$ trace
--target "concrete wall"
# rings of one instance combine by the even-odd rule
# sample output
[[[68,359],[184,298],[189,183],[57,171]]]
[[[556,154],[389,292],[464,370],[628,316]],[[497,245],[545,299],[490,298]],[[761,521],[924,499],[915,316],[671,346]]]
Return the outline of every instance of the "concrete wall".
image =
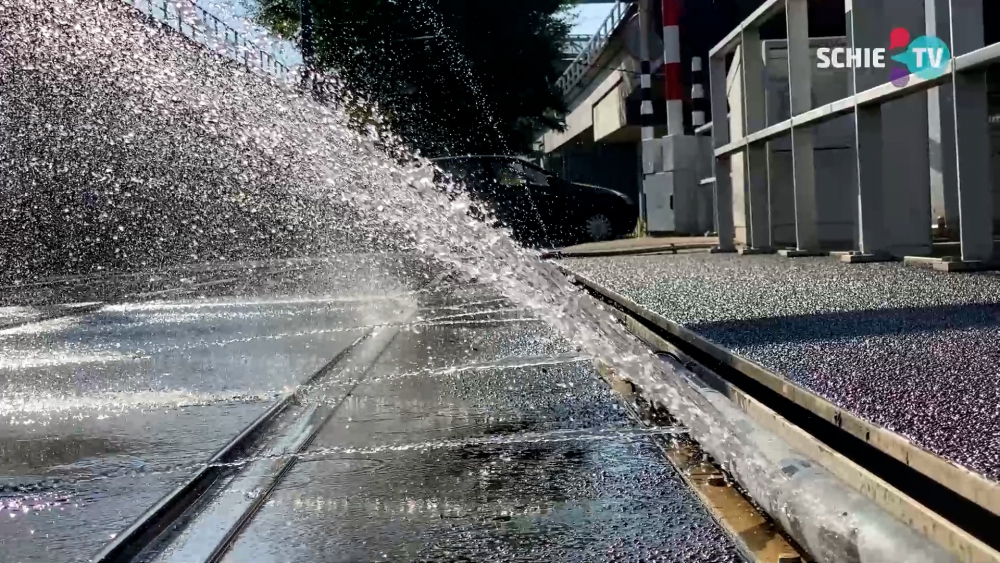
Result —
[[[854,135],[852,118],[847,117],[821,124],[816,128],[814,156],[815,166],[820,240],[828,245],[850,247],[856,236],[856,204],[853,192],[856,181],[854,169]],[[795,220],[790,137],[785,136],[768,143],[769,200],[772,243],[778,246],[795,246]],[[764,41],[765,62],[766,108],[768,125],[787,120],[790,116],[788,75],[785,40]],[[733,191],[733,215],[736,243],[747,244],[747,220],[749,213],[745,176],[744,155],[738,152],[732,156],[731,174]],[[845,97],[848,91],[847,73],[840,69],[820,69],[813,67],[813,107]],[[739,78],[742,52],[737,50],[726,81],[730,108],[730,124],[731,138],[743,137],[742,85]],[[813,58],[818,47],[844,45],[843,38],[813,40]]]
[[[609,50],[607,57],[601,56],[608,62],[602,63],[603,67],[575,98],[570,104],[570,111],[566,118],[566,128],[563,132],[549,131],[543,136],[543,150],[547,153],[556,150],[594,127],[594,107],[609,94],[621,88],[631,91],[631,76],[637,72],[639,67],[638,62],[624,50],[612,43],[605,48]],[[593,131],[589,131],[591,137],[593,141]]]
[[[593,137],[596,142],[614,134],[628,125],[627,100],[633,89],[631,80],[622,80],[593,106]]]
[[[850,247],[856,236],[856,203],[853,195],[856,182],[854,159],[854,141],[853,118],[848,116],[821,124],[815,128],[814,160],[816,169],[817,202],[820,240],[829,245]],[[771,175],[770,190],[772,240],[775,245],[795,246],[794,203],[790,137],[785,136],[768,144],[769,171]],[[765,41],[767,77],[766,88],[767,124],[773,124],[790,118],[786,44],[783,40]],[[848,96],[848,75],[844,69],[820,69],[813,67],[813,108]],[[816,48],[847,45],[844,38],[813,39],[812,55],[815,60]]]

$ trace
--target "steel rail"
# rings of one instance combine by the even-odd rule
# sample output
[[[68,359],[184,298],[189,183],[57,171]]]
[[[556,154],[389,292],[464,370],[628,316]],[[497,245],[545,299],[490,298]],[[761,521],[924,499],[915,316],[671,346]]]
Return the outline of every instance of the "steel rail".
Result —
[[[186,560],[182,563],[218,563],[223,559],[263,506],[282,481],[299,461],[302,455],[320,432],[334,417],[340,409],[366,379],[377,361],[385,352],[398,335],[399,330],[370,338],[368,342],[374,346],[372,357],[359,360],[361,374],[333,406],[324,405],[315,408],[303,418],[306,423],[302,430],[287,437],[293,441],[280,458],[279,466],[269,468],[270,474],[262,475],[265,484],[235,522],[226,530],[225,534],[204,558],[191,561]]]
[[[92,559],[90,563],[123,563],[132,560],[154,542],[158,536],[171,527],[181,515],[201,499],[219,479],[232,471],[231,465],[256,446],[258,440],[273,424],[279,415],[287,409],[301,390],[325,376],[371,333],[365,333],[342,350],[291,392],[284,395],[215,454],[190,478],[165,496],[110,542]]]
[[[214,496],[209,494],[220,480],[227,477],[237,480],[243,477],[262,481],[266,484],[238,517],[211,546],[209,551],[197,556],[204,563],[214,563],[221,560],[253,519],[269,496],[298,461],[301,454],[366,378],[375,364],[399,334],[399,330],[376,333],[370,330],[339,352],[328,362],[272,406],[218,452],[194,475],[148,510],[92,559],[90,563],[129,563],[141,555],[144,562],[155,551],[162,553],[162,544],[176,539],[177,535],[168,536],[165,532],[182,530],[184,526],[177,525],[182,517],[190,515],[193,508]],[[275,427],[278,418],[306,388],[317,383],[344,361],[353,362],[360,371],[360,376],[332,406],[318,406],[307,410],[293,422],[281,427],[293,433],[278,436],[268,444],[262,444],[260,438]],[[270,447],[274,455],[266,457],[278,463],[255,474],[248,474],[233,466],[246,453],[262,447]],[[451,272],[443,271],[423,284],[420,291],[428,291],[440,286]],[[368,347],[358,347],[364,341],[371,343]],[[185,525],[198,518],[194,516]],[[228,481],[225,486],[232,485],[233,481]]]

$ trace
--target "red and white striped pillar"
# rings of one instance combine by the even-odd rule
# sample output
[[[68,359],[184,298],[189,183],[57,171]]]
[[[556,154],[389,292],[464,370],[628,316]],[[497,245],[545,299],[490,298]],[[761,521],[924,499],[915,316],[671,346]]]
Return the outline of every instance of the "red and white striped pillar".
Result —
[[[680,33],[679,26],[682,0],[662,0],[663,38],[664,51],[663,68],[664,74],[668,135],[683,135],[684,131],[683,108],[683,84],[681,64]]]

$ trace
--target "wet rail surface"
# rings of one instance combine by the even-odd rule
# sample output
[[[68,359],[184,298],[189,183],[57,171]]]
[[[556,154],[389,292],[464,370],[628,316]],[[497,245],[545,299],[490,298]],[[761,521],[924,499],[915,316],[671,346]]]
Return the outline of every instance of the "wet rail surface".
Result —
[[[348,256],[291,274],[289,263],[204,265],[196,272],[202,285],[193,284],[191,272],[151,272],[125,277],[94,276],[6,288],[3,305],[29,314],[51,303],[101,302],[96,310],[7,327],[0,332],[0,561],[75,561],[88,559],[112,537],[194,471],[281,395],[286,388],[313,372],[370,326],[391,320],[399,298],[408,294],[405,286],[380,286],[369,279],[392,280],[392,272],[406,267],[398,260]],[[123,301],[120,295],[144,293],[148,296]]]
[[[162,497],[204,467],[204,462],[280,396],[370,329],[397,332],[363,370],[332,370],[297,398],[294,414],[327,412],[296,449],[295,462],[274,475],[266,492],[240,476],[242,470],[281,458],[264,449],[244,455],[202,510],[258,494],[261,500],[224,546],[189,544],[206,560],[237,561],[478,560],[623,561],[737,561],[736,549],[642,431],[636,428],[590,364],[544,325],[485,288],[444,284],[434,291],[415,290],[433,276],[406,265],[372,264],[398,283],[361,292],[354,279],[335,282],[336,265],[302,267],[294,274],[206,272],[204,280],[238,278],[209,288],[144,302],[116,303],[47,330],[34,328],[49,321],[18,326],[14,345],[28,357],[58,343],[145,343],[141,358],[104,360],[99,371],[68,361],[41,366],[7,366],[3,398],[8,408],[3,424],[21,433],[4,446],[4,510],[15,516],[0,518],[0,549],[14,561],[75,561],[88,559]],[[169,536],[147,557],[159,561],[175,561],[183,542]],[[36,390],[66,399],[61,411],[50,400],[38,401],[32,412],[23,397]],[[82,370],[90,374],[85,384],[75,375]],[[166,402],[138,398],[169,396]],[[201,350],[219,344],[218,354]],[[412,315],[399,323],[406,306]]]
[[[554,561],[628,560],[638,558],[650,561],[738,560],[735,550],[644,435],[636,432],[615,398],[584,358],[574,358],[568,348],[539,323],[495,313],[465,326],[443,325],[399,333],[348,396],[331,384],[338,409],[270,494],[270,499],[222,557],[220,561],[356,561],[360,560],[481,561],[539,560]],[[168,552],[160,561],[180,560]],[[427,296],[431,310],[436,296]]]

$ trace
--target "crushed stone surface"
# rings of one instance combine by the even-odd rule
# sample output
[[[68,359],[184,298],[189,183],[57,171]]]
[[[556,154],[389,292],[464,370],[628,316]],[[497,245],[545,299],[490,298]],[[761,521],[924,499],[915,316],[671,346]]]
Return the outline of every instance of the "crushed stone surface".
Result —
[[[991,272],[948,274],[893,263],[843,264],[831,258],[689,254],[570,259],[561,262],[571,270],[781,375],[876,424],[907,437],[920,446],[994,480],[1000,480],[1000,275]]]

